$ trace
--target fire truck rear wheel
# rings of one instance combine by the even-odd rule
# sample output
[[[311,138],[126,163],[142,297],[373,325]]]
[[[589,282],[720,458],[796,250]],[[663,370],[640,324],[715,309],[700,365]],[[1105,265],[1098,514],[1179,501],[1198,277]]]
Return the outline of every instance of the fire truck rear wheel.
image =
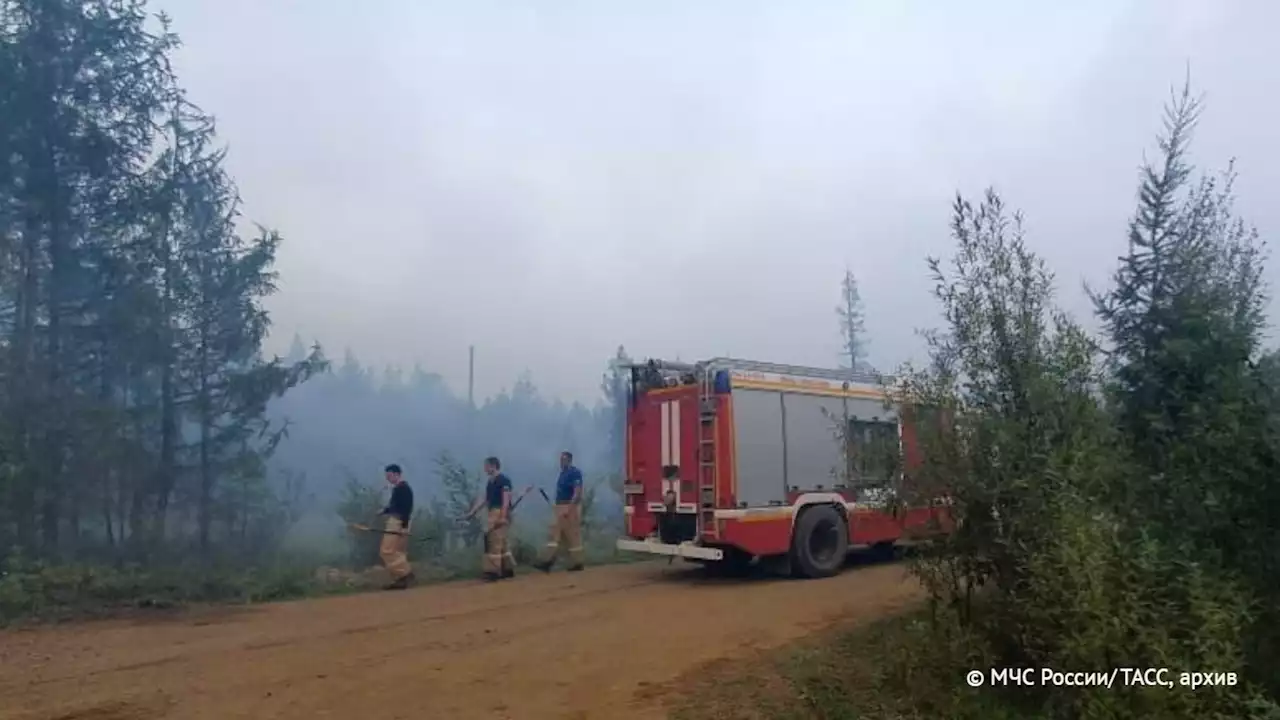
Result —
[[[803,510],[794,527],[790,556],[792,572],[801,577],[814,578],[833,576],[843,568],[848,551],[848,529],[845,519],[835,507],[828,505],[818,505]]]

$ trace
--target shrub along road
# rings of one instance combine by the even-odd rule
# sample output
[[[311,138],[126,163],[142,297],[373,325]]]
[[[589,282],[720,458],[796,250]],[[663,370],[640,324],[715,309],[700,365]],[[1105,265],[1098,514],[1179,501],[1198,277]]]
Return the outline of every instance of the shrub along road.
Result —
[[[667,708],[704,663],[743,657],[813,632],[836,618],[855,614],[877,617],[913,601],[921,593],[899,565],[855,567],[834,578],[812,581],[773,579],[715,579],[680,564],[644,563],[591,569],[581,574],[523,572],[516,580],[490,585],[468,582],[424,587],[399,593],[373,594],[0,632],[0,718],[20,720],[83,720],[353,718],[599,718],[613,720],[665,717]]]

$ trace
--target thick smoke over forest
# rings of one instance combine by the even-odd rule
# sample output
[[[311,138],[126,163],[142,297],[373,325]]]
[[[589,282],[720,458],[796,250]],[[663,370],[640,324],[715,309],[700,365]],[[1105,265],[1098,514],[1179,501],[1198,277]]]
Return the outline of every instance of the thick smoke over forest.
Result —
[[[316,513],[336,520],[331,506],[349,483],[380,483],[381,468],[392,461],[401,465],[414,489],[427,499],[445,491],[439,469],[444,456],[477,474],[484,457],[497,456],[519,490],[532,484],[549,490],[558,470],[558,454],[563,450],[571,451],[588,484],[605,490],[597,495],[597,510],[616,519],[621,497],[611,490],[621,467],[622,439],[619,431],[624,389],[620,372],[611,369],[611,360],[602,361],[600,398],[591,406],[545,397],[527,372],[494,397],[476,398],[472,409],[465,393],[456,392],[428,368],[371,367],[362,363],[351,349],[328,370],[270,404],[269,415],[277,425],[287,426],[287,436],[268,463],[279,478],[292,478],[305,494],[309,528],[317,526]],[[296,337],[286,361],[305,357],[308,348]],[[615,360],[627,360],[622,348]]]

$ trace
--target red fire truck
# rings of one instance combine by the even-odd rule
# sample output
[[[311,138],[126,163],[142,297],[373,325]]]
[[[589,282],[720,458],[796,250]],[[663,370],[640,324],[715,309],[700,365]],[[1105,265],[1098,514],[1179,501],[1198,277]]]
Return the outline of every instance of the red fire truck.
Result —
[[[850,549],[871,548],[882,551],[916,541],[922,534],[950,529],[944,498],[916,507],[905,507],[897,500],[898,490],[920,460],[911,410],[891,407],[880,378],[862,373],[718,358],[693,364],[652,360],[630,366],[630,394],[626,425],[625,537],[616,542],[620,550],[678,557],[705,563],[741,565],[755,560],[777,562],[798,577],[823,577],[839,572]]]

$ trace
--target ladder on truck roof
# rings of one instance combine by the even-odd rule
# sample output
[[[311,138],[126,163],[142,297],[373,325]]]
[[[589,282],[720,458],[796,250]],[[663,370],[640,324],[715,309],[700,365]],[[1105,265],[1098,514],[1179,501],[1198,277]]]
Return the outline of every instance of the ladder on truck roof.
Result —
[[[698,481],[698,527],[701,537],[714,540],[719,538],[715,513],[718,491],[717,437],[719,400],[715,390],[715,368],[707,367],[700,380],[698,412],[699,416]]]

